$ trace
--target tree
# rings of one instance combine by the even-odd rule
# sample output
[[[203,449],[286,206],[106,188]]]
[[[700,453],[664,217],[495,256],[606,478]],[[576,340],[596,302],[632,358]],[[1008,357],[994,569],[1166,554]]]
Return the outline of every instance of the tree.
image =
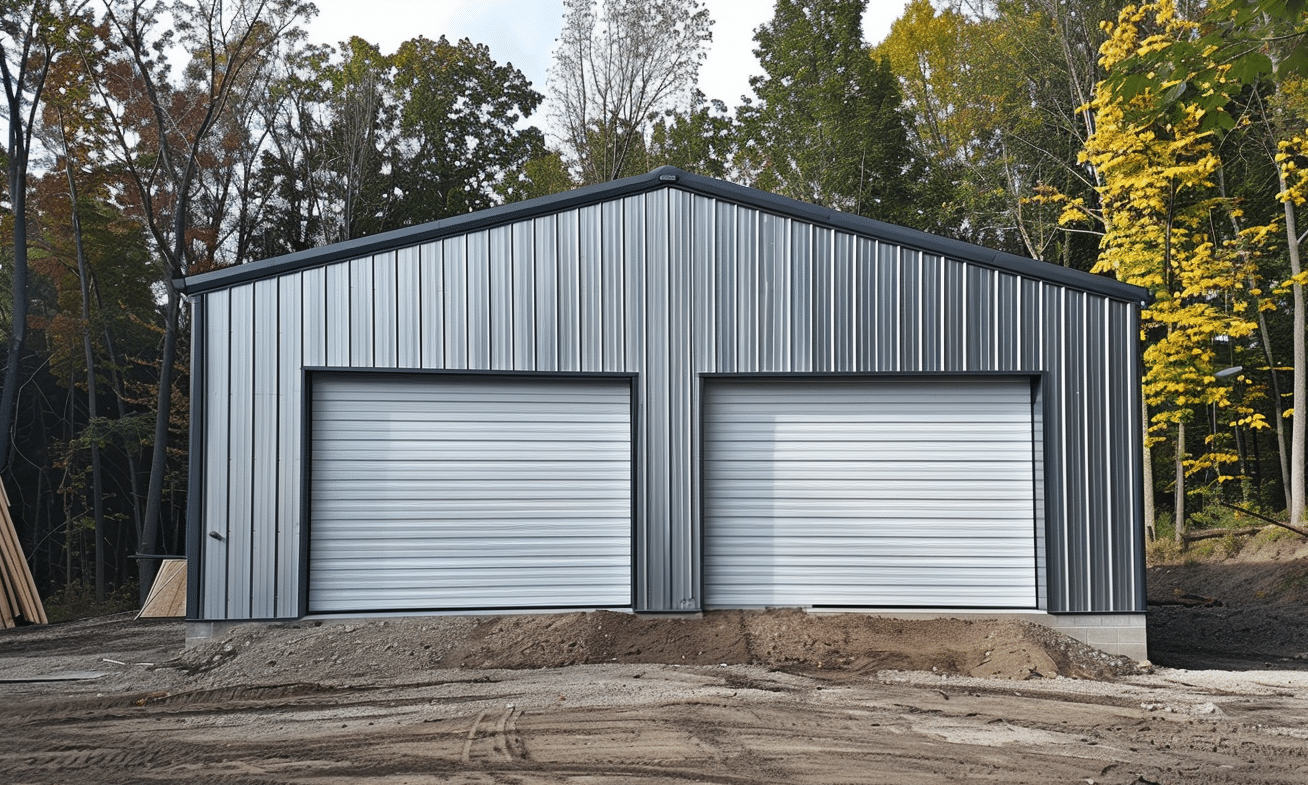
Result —
[[[1140,123],[1157,116],[1172,122],[1190,113],[1197,116],[1200,129],[1226,140],[1252,121],[1261,125],[1276,165],[1275,199],[1279,204],[1288,276],[1276,290],[1288,290],[1293,377],[1290,409],[1285,416],[1292,416],[1288,466],[1282,469],[1288,479],[1290,526],[1302,527],[1305,513],[1305,461],[1308,418],[1296,415],[1308,406],[1308,347],[1305,336],[1305,276],[1300,257],[1305,236],[1299,233],[1297,212],[1304,195],[1297,170],[1308,157],[1301,129],[1308,121],[1308,114],[1292,109],[1293,97],[1308,74],[1308,13],[1303,3],[1280,0],[1213,0],[1198,21],[1184,26],[1184,35],[1167,29],[1121,60],[1121,67],[1105,80],[1104,89],[1131,110],[1130,119]],[[1160,27],[1177,12],[1170,1],[1143,6],[1131,19],[1120,20],[1118,25],[1152,23]],[[1278,100],[1265,101],[1263,95],[1275,92]]]
[[[457,43],[420,37],[402,43],[394,54],[386,55],[376,46],[356,37],[342,44],[339,58],[329,49],[308,49],[291,62],[291,70],[275,89],[286,96],[270,147],[262,156],[263,187],[274,195],[259,243],[273,250],[297,250],[322,242],[335,242],[490,207],[521,187],[523,167],[546,155],[543,132],[534,127],[519,128],[520,121],[535,110],[542,98],[515,67],[495,63],[487,47],[464,39]]]
[[[121,57],[102,95],[115,110],[115,135],[134,206],[155,244],[160,261],[161,284],[166,304],[157,393],[154,441],[140,548],[153,554],[159,535],[168,460],[167,447],[174,395],[174,373],[182,324],[182,303],[173,281],[214,263],[212,258],[199,258],[194,243],[196,226],[214,231],[221,221],[221,216],[198,217],[194,211],[196,191],[205,176],[204,167],[216,163],[210,153],[214,138],[239,90],[263,89],[258,75],[267,73],[281,43],[314,8],[301,0],[232,0],[228,2],[181,2],[168,8],[158,0],[121,0],[108,6],[106,13],[108,43]],[[190,57],[179,83],[170,82],[167,65],[156,58],[173,40],[173,29]],[[155,565],[142,559],[142,598],[148,591]]]
[[[923,167],[911,150],[898,84],[886,59],[872,60],[862,39],[861,22],[866,0],[778,0],[773,19],[756,31],[757,55],[764,73],[749,80],[759,100],[740,107],[741,147],[738,159],[744,178],[756,187],[820,205],[925,229],[933,222],[919,205],[914,185],[922,179]]]
[[[19,382],[19,368],[22,360],[27,330],[29,265],[28,261],[27,182],[33,133],[58,34],[56,28],[58,19],[49,1],[3,0],[0,4],[0,82],[3,86],[8,134],[4,150],[12,225],[11,320],[6,366],[0,391],[0,471],[9,464],[11,432]]]
[[[1104,228],[1100,259],[1093,272],[1111,272],[1124,281],[1148,288],[1154,299],[1140,312],[1146,333],[1144,399],[1152,410],[1146,444],[1157,444],[1168,429],[1174,430],[1175,522],[1178,541],[1185,535],[1185,478],[1207,468],[1220,480],[1232,477],[1220,468],[1237,458],[1211,444],[1202,456],[1186,458],[1186,425],[1211,408],[1242,427],[1268,428],[1265,418],[1243,401],[1232,401],[1229,387],[1217,382],[1218,344],[1247,338],[1258,330],[1257,311],[1263,305],[1255,263],[1277,228],[1274,224],[1253,226],[1224,237],[1222,229],[1241,209],[1220,189],[1218,139],[1201,106],[1190,104],[1178,115],[1147,111],[1153,99],[1147,92],[1128,98],[1104,81],[1090,103],[1095,129],[1087,140],[1083,157],[1100,178],[1097,209],[1080,199],[1067,200],[1066,221],[1095,217]],[[1193,35],[1194,25],[1178,18],[1170,0],[1125,9],[1110,30],[1101,61],[1108,73],[1132,65],[1131,58],[1168,40],[1183,40]]]
[[[596,0],[564,0],[565,21],[550,78],[564,151],[578,181],[583,185],[607,181],[632,174],[633,160],[646,145],[650,121],[665,110],[685,106],[697,81],[698,69],[712,38],[710,13],[696,0],[604,0],[597,5]]]
[[[688,111],[671,110],[655,120],[650,135],[647,170],[668,164],[695,174],[728,180],[732,175],[731,166],[738,144],[738,128],[724,103],[718,100],[710,101],[696,88]]]
[[[497,187],[509,174],[545,152],[544,136],[538,128],[517,129],[519,121],[532,113],[544,97],[532,89],[524,74],[511,65],[498,65],[491,57],[488,47],[463,39],[453,45],[443,36],[436,41],[420,37],[403,43],[394,55],[393,100],[398,112],[393,161],[390,165],[397,197],[390,221],[381,228],[395,228],[484,209],[495,204]]]

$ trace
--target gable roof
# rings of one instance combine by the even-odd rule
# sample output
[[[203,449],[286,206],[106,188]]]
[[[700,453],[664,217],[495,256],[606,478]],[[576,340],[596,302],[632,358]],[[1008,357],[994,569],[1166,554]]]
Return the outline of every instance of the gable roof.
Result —
[[[1149,296],[1147,290],[1115,280],[957,240],[822,207],[713,178],[691,174],[669,165],[644,174],[374,235],[178,279],[175,283],[179,291],[192,295],[289,272],[408,246],[664,188],[673,188],[750,207],[960,261],[970,262],[1012,273],[1126,301],[1145,302]]]

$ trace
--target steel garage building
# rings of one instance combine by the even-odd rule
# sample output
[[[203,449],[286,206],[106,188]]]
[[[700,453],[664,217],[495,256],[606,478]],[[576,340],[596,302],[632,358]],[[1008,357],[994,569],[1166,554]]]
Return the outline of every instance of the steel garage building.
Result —
[[[181,280],[193,306],[189,620],[196,637],[227,621],[321,615],[604,608],[653,613],[773,606],[834,610],[1029,616],[1108,650],[1144,657],[1139,306],[1146,292],[1111,280],[790,200],[666,167],[632,178]]]

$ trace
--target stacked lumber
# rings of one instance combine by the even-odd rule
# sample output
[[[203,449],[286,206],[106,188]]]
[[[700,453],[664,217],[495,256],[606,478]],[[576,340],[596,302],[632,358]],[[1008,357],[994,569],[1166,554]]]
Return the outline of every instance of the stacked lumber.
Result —
[[[10,515],[8,498],[0,482],[0,628],[10,628],[22,623],[47,623],[47,617],[17,536],[16,528]]]
[[[164,559],[161,564],[157,575],[146,600],[136,618],[157,618],[182,617],[186,616],[187,574],[187,561],[183,559]]]

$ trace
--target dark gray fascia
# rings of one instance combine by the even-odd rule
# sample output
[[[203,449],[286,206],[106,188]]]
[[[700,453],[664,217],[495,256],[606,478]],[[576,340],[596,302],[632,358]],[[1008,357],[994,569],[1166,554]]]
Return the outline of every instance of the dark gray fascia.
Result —
[[[955,260],[969,262],[1125,301],[1144,303],[1150,298],[1147,290],[1108,278],[864,217],[853,215],[716,179],[692,174],[666,165],[645,174],[485,210],[255,262],[177,279],[176,289],[190,295],[338,261],[364,257],[383,251],[415,245],[459,234],[559,212],[661,188],[672,187],[892,243]]]

